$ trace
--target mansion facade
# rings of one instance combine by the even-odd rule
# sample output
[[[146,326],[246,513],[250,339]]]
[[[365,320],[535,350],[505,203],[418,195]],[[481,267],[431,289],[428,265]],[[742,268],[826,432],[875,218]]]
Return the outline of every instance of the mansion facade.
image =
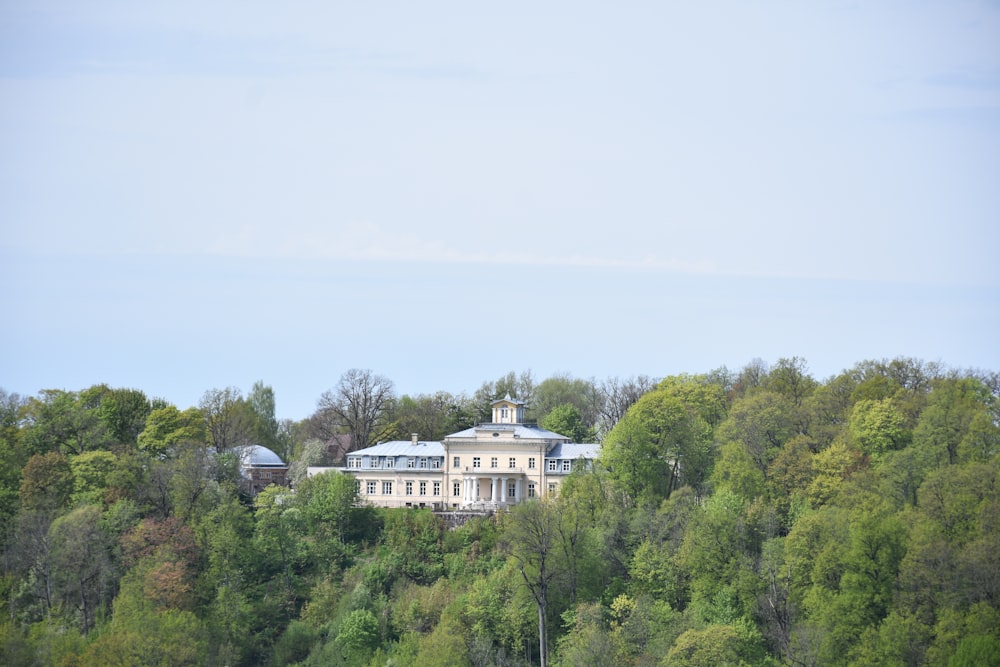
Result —
[[[434,509],[494,510],[531,498],[557,494],[562,480],[577,466],[590,466],[599,453],[599,444],[573,444],[567,437],[524,422],[524,403],[507,397],[492,403],[492,423],[482,424],[447,436],[440,442],[419,441],[417,433],[408,441],[392,441],[348,453],[346,467],[336,469],[356,477],[359,499],[382,507],[424,507]],[[328,470],[321,468],[310,468],[309,475]]]

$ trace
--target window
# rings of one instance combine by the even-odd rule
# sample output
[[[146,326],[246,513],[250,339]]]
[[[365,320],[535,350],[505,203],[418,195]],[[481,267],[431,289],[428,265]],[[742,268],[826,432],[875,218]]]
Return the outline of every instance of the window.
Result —
[[[420,460],[420,468],[423,469],[427,469],[428,465],[428,463],[427,458],[423,457]]]
[[[348,468],[360,468],[360,459],[357,457],[352,457],[348,459]]]
[[[571,466],[572,462],[569,460],[563,460],[562,463],[562,471],[565,472],[570,472],[571,470]]]
[[[516,467],[516,458],[514,457],[510,457],[509,460],[509,468],[511,469],[515,469]]]
[[[411,469],[415,467],[415,459],[412,457],[408,457],[407,462],[407,469]]]
[[[510,482],[508,485],[508,494],[507,494],[509,498],[516,498],[516,482]]]
[[[530,499],[536,497],[536,487],[535,483],[529,483],[528,485],[527,494]]]
[[[508,418],[509,414],[509,408],[503,406],[500,410],[500,414],[501,420],[505,420]]]
[[[453,496],[457,496],[456,497],[461,495],[461,482],[454,482],[453,485]]]
[[[360,480],[356,480],[355,485],[355,490],[356,494],[361,494],[361,484]]]
[[[433,485],[433,495],[436,496],[440,496],[441,494],[441,483],[439,482],[434,482]]]
[[[392,495],[392,489],[393,483],[390,481],[382,481],[382,495]]]
[[[395,458],[391,457],[387,457],[386,460],[386,468],[394,468],[395,466]]]
[[[380,468],[380,459],[377,457],[372,457],[371,460],[371,467],[374,468]]]
[[[533,456],[528,459],[528,468],[531,469],[535,469],[535,464],[536,460]]]
[[[556,484],[554,483],[549,483],[548,486],[548,495],[552,497],[555,493],[556,489]]]
[[[481,467],[480,464],[480,457],[473,457],[473,466],[471,466],[475,469],[479,469]]]
[[[459,468],[460,466],[460,457],[456,456],[454,457],[453,458],[453,467],[455,468]]]
[[[413,491],[413,482],[411,481],[406,481],[405,484],[405,495],[412,495]]]
[[[496,457],[491,457],[491,462],[490,467],[494,469],[498,467],[498,458]]]
[[[369,495],[374,495],[376,492],[376,481],[368,481],[366,484],[366,493]]]
[[[548,463],[548,471],[556,471],[557,469],[557,461],[555,460],[549,460]]]
[[[426,481],[422,481],[420,482],[419,483],[419,495],[423,496],[427,494],[427,483]]]
[[[439,469],[441,466],[441,459],[437,458],[433,458],[431,462],[431,465],[433,469]]]

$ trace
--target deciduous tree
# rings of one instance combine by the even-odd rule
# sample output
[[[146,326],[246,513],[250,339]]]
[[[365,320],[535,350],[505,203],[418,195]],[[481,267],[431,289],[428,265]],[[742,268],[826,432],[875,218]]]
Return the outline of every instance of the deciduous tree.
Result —
[[[352,436],[352,449],[363,449],[373,444],[395,399],[393,384],[388,378],[376,374],[369,370],[351,369],[342,375],[336,387],[323,393],[319,399],[317,412],[331,415]]]

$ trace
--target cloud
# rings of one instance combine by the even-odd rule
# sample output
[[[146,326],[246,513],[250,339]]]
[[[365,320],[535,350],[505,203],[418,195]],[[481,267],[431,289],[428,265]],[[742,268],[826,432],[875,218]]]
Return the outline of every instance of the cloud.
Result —
[[[529,249],[505,250],[464,249],[437,239],[424,238],[414,233],[394,232],[374,223],[364,222],[346,225],[335,229],[291,231],[280,240],[257,227],[245,226],[234,236],[221,237],[209,247],[209,253],[230,256],[293,259],[445,264],[460,264],[621,269],[671,272],[698,275],[726,275],[714,261],[685,260],[648,254],[632,257],[597,256],[577,253],[563,254]]]

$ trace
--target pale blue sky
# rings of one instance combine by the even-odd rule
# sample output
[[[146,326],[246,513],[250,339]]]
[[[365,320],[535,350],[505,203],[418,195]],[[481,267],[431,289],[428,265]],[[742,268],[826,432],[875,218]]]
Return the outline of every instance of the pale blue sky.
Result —
[[[691,372],[798,355],[820,380],[863,359],[906,355],[959,367],[1000,368],[1000,8],[997,2],[786,2],[463,3],[215,2],[4,2],[0,7],[0,282],[6,297],[0,341],[0,388],[30,395],[44,388],[80,389],[98,382],[138,388],[186,408],[208,388],[264,382],[275,388],[280,417],[304,418],[347,368],[369,368],[394,380],[400,393],[469,391],[509,370],[531,370],[538,380],[561,371],[580,377]]]

